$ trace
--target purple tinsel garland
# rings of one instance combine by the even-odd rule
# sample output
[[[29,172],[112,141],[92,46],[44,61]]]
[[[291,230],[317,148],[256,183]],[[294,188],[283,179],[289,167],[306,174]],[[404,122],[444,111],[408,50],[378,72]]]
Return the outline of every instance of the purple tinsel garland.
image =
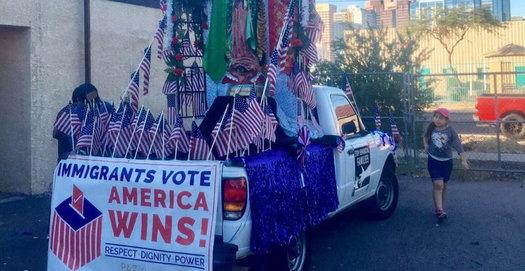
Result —
[[[285,243],[291,235],[298,234],[307,228],[318,224],[330,212],[335,210],[338,205],[333,156],[333,148],[312,144],[307,148],[311,154],[305,159],[305,172],[301,170],[295,156],[282,150],[272,150],[244,158],[249,181],[251,214],[252,218],[251,247],[252,251],[259,253],[267,252],[272,246]],[[305,187],[301,188],[301,172],[303,172]]]

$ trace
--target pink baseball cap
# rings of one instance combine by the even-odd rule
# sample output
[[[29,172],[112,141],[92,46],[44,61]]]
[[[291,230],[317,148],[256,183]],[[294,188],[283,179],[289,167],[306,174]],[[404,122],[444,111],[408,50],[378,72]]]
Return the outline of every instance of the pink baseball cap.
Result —
[[[449,118],[450,118],[450,114],[448,110],[445,108],[439,108],[437,109],[433,112],[437,112],[444,116],[444,117]]]

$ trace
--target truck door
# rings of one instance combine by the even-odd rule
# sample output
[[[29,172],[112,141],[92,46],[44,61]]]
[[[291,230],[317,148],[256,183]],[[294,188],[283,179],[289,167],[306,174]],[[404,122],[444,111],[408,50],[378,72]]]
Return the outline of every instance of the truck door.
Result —
[[[337,120],[338,130],[345,142],[343,151],[340,146],[334,151],[336,174],[336,180],[340,207],[346,206],[363,195],[370,182],[370,159],[369,134],[361,135],[362,127],[357,114],[346,96],[342,94],[334,94],[329,97],[333,107],[333,111]]]

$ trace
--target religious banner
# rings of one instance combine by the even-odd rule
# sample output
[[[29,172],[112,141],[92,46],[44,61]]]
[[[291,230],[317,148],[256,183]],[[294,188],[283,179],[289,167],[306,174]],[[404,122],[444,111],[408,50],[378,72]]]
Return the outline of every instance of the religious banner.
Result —
[[[50,230],[48,254],[48,270],[212,270],[217,201],[221,169],[216,161],[163,161],[131,160],[116,158],[74,156],[60,162],[55,171],[53,192],[50,217]]]

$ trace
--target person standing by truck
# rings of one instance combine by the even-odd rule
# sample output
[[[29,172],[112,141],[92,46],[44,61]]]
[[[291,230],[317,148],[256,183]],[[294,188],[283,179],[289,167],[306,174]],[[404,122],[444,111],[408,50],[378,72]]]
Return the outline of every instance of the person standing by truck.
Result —
[[[432,122],[428,126],[425,132],[423,141],[425,149],[428,153],[428,162],[427,166],[433,185],[433,198],[436,211],[436,216],[439,222],[446,218],[447,214],[443,208],[447,186],[453,167],[452,147],[456,150],[460,156],[462,165],[464,169],[469,169],[469,165],[465,153],[458,135],[455,129],[449,125],[450,117],[449,111],[445,108],[439,108],[434,111]]]

